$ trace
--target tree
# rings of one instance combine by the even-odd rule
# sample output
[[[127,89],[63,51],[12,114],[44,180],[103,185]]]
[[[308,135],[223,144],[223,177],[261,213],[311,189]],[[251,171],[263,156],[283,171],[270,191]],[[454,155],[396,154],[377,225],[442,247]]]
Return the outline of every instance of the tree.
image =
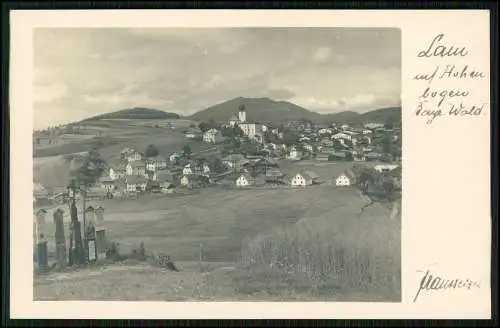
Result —
[[[204,122],[200,122],[202,123],[199,123],[198,127],[203,133],[209,130],[210,128],[210,127],[209,123]]]
[[[286,129],[283,133],[283,143],[288,146],[293,144],[295,143],[297,139],[297,135],[293,131]]]
[[[384,154],[392,154],[393,148],[393,142],[391,136],[388,135],[384,137],[382,141],[382,150]]]
[[[220,157],[214,157],[212,161],[213,170],[216,172],[221,172],[225,171],[225,168],[222,161]]]
[[[153,157],[158,155],[159,153],[159,152],[155,145],[149,144],[145,152],[145,156],[148,157]]]
[[[189,158],[192,153],[190,146],[186,145],[184,145],[183,150],[183,155],[185,158]]]
[[[97,148],[93,148],[88,154],[87,156],[81,156],[73,158],[71,164],[71,178],[75,183],[77,187],[82,187],[85,189],[94,184],[100,177],[104,171],[106,166],[105,161],[101,158]]]
[[[387,130],[392,130],[394,127],[394,120],[392,118],[388,118],[384,125],[384,128]]]

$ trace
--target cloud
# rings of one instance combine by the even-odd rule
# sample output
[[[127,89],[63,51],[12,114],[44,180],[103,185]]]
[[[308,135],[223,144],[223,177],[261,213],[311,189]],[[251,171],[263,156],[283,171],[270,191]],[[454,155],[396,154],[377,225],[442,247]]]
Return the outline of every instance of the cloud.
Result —
[[[327,47],[320,47],[315,50],[312,57],[313,61],[314,62],[318,64],[323,64],[328,63],[331,59],[332,55],[332,51],[331,48]]]
[[[60,99],[66,96],[68,92],[67,86],[63,84],[55,84],[57,85],[39,86],[35,86],[34,94],[34,98],[35,102],[44,103],[48,103],[52,101]]]
[[[267,97],[278,100],[289,100],[312,110],[333,111],[348,109],[360,110],[364,108],[389,105],[401,95],[401,33],[395,29],[296,28],[61,28],[43,28],[34,31],[34,59],[35,127],[47,121],[73,120],[133,106],[142,106],[174,111],[186,115],[234,97]]]

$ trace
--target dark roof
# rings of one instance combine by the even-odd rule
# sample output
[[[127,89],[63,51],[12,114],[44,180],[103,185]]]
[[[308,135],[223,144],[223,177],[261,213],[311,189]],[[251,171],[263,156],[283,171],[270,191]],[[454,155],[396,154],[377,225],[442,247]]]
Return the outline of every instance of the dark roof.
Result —
[[[147,181],[147,179],[145,177],[141,176],[127,176],[126,179],[126,183],[129,184],[134,184],[143,183]]]
[[[296,174],[300,174],[304,179],[315,179],[319,177],[315,174],[315,173],[311,171],[306,171],[304,170],[299,172]]]
[[[350,179],[356,179],[356,174],[350,169],[346,169],[343,173],[342,175],[344,175]]]
[[[166,160],[163,156],[159,155],[151,157],[149,157],[147,159],[147,161],[166,161]]]
[[[141,161],[134,161],[129,163],[130,164],[132,168],[136,168],[145,167],[145,163]]]

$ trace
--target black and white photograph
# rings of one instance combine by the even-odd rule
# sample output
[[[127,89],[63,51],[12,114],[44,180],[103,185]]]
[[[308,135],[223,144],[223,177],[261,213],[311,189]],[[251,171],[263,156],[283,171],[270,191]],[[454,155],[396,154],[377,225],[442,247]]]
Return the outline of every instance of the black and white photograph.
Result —
[[[397,28],[368,27],[226,27],[222,28],[144,27],[42,27],[33,29],[33,97],[33,297],[35,301],[158,301],[395,302],[401,302],[401,232],[402,169],[401,30]]]

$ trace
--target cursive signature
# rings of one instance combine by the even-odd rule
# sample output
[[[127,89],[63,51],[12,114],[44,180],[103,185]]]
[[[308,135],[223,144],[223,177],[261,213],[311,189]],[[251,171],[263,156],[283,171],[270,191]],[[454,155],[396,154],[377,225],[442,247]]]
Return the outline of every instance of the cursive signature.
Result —
[[[427,270],[421,280],[419,288],[413,300],[415,303],[419,296],[422,291],[440,290],[453,289],[465,289],[480,288],[479,282],[473,281],[469,279],[444,279],[438,276],[433,276],[429,270]]]

